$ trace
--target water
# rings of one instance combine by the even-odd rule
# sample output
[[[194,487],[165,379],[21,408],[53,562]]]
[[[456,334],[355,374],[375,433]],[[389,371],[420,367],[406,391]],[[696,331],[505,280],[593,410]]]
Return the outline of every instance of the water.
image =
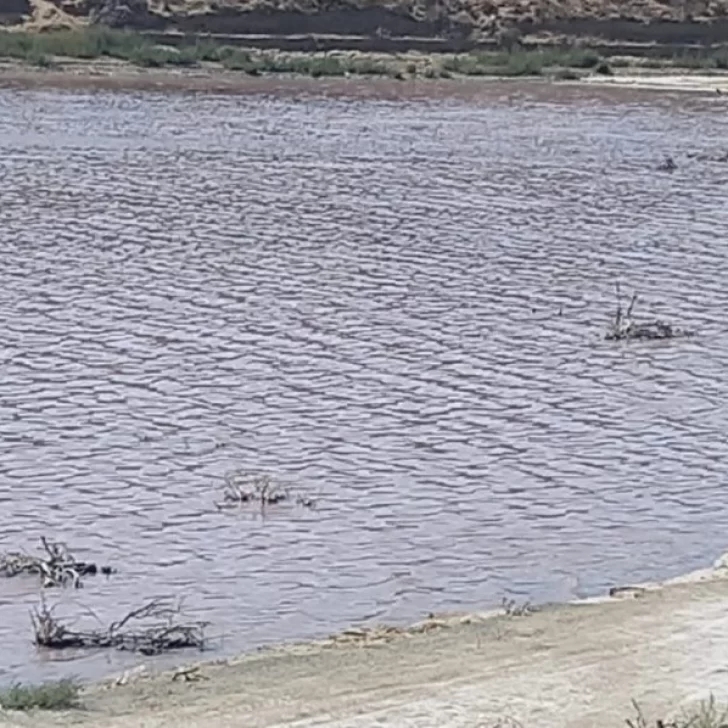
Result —
[[[0,444],[0,550],[35,549],[41,534],[66,541],[79,556],[118,566],[118,576],[88,578],[84,590],[45,595],[82,624],[109,621],[154,595],[185,596],[187,613],[207,619],[217,653],[234,653],[272,642],[323,635],[363,620],[407,622],[432,611],[490,606],[507,597],[542,601],[597,594],[610,585],[669,576],[703,565],[725,549],[728,508],[725,475],[728,386],[727,290],[728,167],[685,159],[689,151],[716,153],[724,143],[726,102],[719,98],[570,90],[495,83],[435,93],[395,94],[307,86],[235,96],[0,91]],[[135,664],[130,655],[46,655],[33,649],[28,612],[40,595],[34,580],[0,581],[0,681],[77,674],[88,678]],[[228,514],[216,510],[224,473],[232,469],[266,470],[319,500],[317,507]],[[699,330],[699,337],[664,344],[612,345],[600,338],[615,305],[616,280],[642,296],[636,313],[665,316]],[[651,171],[666,152],[681,165],[672,176]]]

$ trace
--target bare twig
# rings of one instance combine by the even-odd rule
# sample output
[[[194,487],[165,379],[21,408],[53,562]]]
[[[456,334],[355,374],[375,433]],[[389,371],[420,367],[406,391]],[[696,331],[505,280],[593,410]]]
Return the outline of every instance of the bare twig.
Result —
[[[621,292],[620,283],[616,282],[615,284],[617,300],[617,308],[615,318],[616,325],[620,327],[622,320]]]
[[[636,293],[634,293],[627,311],[627,319],[630,320],[632,315],[633,309],[635,304],[638,299],[638,297]]]

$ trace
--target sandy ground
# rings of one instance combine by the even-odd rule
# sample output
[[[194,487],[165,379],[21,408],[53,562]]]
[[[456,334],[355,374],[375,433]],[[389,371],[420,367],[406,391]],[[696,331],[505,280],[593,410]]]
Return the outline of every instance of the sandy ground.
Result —
[[[496,728],[519,723],[526,728],[601,728],[624,725],[625,718],[635,716],[630,702],[635,699],[652,720],[680,712],[713,694],[718,701],[728,700],[728,569],[722,566],[669,583],[626,590],[613,598],[545,608],[521,616],[485,614],[431,619],[406,630],[352,631],[322,642],[283,647],[230,661],[200,664],[197,681],[175,680],[173,673],[139,674],[89,688],[84,695],[85,711],[53,715],[0,714],[0,726],[78,726],[98,728],[228,727],[365,728],[384,726],[427,728]]]

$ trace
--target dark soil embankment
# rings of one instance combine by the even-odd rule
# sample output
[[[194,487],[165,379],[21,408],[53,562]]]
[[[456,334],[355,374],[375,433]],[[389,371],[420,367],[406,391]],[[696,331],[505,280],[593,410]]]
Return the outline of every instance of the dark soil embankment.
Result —
[[[720,43],[728,41],[728,0],[512,0],[4,0],[0,5],[0,23],[40,30],[56,27],[76,27],[96,23],[139,30],[191,34],[262,35],[281,36],[305,34],[370,37],[376,39],[401,37],[458,39],[467,44],[497,37],[507,43],[515,38],[527,36],[541,38],[580,38],[592,43],[604,41],[673,44],[700,43]]]

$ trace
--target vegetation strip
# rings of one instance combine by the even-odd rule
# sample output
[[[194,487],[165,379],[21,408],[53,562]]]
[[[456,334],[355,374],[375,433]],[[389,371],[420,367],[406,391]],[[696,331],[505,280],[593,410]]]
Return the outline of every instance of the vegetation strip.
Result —
[[[369,54],[341,51],[308,53],[245,49],[222,44],[202,37],[192,44],[175,47],[158,43],[142,33],[95,27],[82,30],[64,30],[42,33],[15,31],[0,31],[0,58],[19,60],[41,68],[53,68],[61,59],[94,60],[115,59],[143,68],[196,68],[212,65],[250,75],[273,74],[305,75],[313,77],[382,76],[400,79],[417,77],[432,78],[449,78],[455,76],[483,76],[516,77],[549,75],[566,80],[575,79],[588,73],[611,74],[616,67],[636,65],[642,68],[672,67],[717,70],[728,69],[728,48],[708,49],[701,55],[683,55],[668,59],[603,58],[596,50],[585,48],[556,47],[526,50],[517,46],[509,50],[473,52],[454,54]]]

